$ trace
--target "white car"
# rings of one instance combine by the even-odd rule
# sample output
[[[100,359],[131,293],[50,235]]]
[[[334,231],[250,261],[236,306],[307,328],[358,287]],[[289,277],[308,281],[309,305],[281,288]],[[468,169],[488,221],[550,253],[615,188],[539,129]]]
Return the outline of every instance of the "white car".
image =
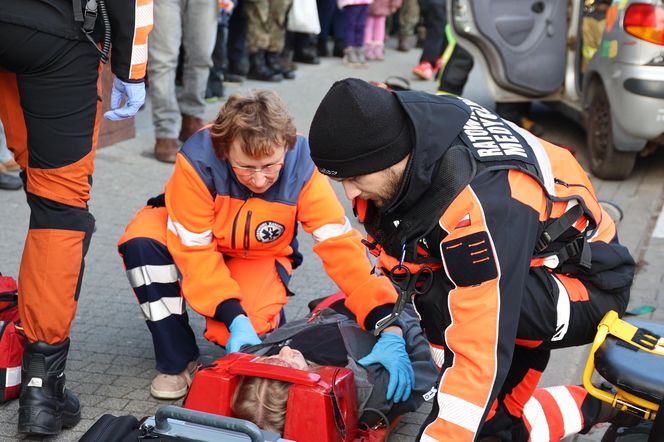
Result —
[[[483,67],[494,99],[505,101],[541,100],[557,105],[564,113],[581,122],[586,128],[591,173],[603,179],[624,179],[631,173],[638,153],[650,142],[649,147],[664,143],[664,4],[662,0],[614,0],[610,6],[601,42],[586,71],[582,73],[582,22],[586,5],[580,0],[448,0],[448,11],[452,30],[461,46],[468,50]]]

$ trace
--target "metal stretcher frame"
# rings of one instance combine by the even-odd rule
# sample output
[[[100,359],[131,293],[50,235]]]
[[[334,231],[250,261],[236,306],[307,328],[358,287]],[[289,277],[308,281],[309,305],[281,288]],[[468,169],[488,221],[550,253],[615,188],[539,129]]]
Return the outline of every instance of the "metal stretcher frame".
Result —
[[[615,311],[609,311],[604,317],[598,326],[598,330],[585,366],[583,377],[584,386],[591,395],[605,402],[622,411],[630,413],[647,420],[655,420],[659,409],[658,404],[625,391],[617,387],[615,394],[603,390],[594,386],[590,380],[595,369],[595,354],[610,334],[611,335],[636,347],[641,350],[664,357],[664,339],[634,325],[622,320]]]

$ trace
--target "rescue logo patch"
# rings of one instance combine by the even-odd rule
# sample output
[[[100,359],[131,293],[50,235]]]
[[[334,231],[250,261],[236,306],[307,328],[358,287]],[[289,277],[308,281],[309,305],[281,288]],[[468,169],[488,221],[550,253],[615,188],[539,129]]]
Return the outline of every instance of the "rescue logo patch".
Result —
[[[256,238],[259,242],[263,243],[267,243],[272,242],[276,240],[284,233],[285,227],[277,222],[271,221],[265,221],[258,225],[256,229]]]

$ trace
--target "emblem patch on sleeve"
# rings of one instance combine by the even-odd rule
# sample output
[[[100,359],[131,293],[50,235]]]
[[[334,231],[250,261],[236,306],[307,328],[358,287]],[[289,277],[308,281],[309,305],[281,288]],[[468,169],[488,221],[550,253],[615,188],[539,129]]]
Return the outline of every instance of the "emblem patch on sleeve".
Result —
[[[273,221],[265,221],[258,225],[256,229],[256,238],[259,242],[263,243],[267,243],[272,242],[278,239],[283,233],[285,229],[283,225]]]
[[[498,274],[492,245],[486,232],[478,232],[441,245],[441,251],[447,272],[449,277],[456,286],[461,287],[466,287],[476,285],[496,278]]]

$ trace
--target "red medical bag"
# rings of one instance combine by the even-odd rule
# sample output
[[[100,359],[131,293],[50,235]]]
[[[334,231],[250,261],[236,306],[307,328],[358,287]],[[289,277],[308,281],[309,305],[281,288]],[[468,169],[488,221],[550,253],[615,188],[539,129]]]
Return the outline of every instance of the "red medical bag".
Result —
[[[7,276],[2,276],[0,273],[0,320],[10,321],[11,320],[18,320],[18,291],[17,284],[14,278]]]
[[[253,376],[274,379],[291,383],[289,394],[283,438],[303,442],[349,442],[356,439],[358,423],[354,374],[350,369],[337,367],[325,366],[311,372],[256,362],[257,356],[239,353],[233,353],[217,360],[211,366],[203,368],[197,372],[183,405],[185,408],[232,417],[231,402],[241,376]]]
[[[0,404],[18,396],[21,388],[21,366],[24,349],[25,337],[17,326],[19,321],[17,288],[16,282],[13,278],[0,275]]]

